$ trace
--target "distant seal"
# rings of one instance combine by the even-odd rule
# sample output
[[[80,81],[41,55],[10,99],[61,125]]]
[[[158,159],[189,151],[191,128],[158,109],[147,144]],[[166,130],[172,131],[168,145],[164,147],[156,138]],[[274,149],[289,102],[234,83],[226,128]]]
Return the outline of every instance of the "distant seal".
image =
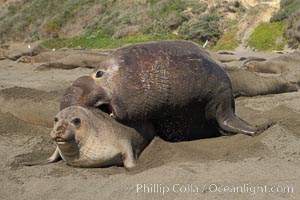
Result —
[[[69,165],[77,167],[103,167],[115,165],[124,165],[127,169],[131,169],[136,165],[136,161],[139,155],[154,137],[154,132],[151,126],[136,126],[137,130],[128,126],[123,125],[114,120],[105,113],[98,110],[92,110],[77,106],[71,106],[64,109],[55,117],[55,122],[54,127],[50,135],[55,142],[57,147],[54,153],[47,161],[34,163],[25,163],[25,165],[30,165],[43,164],[55,162],[61,158]]]
[[[86,105],[97,107],[113,115],[118,121],[133,121],[154,120],[159,121],[175,115],[180,117],[181,111],[190,110],[184,114],[192,113],[194,115],[204,115],[205,120],[219,127],[220,132],[225,134],[232,133],[240,133],[248,135],[253,135],[266,129],[269,125],[255,126],[251,125],[235,115],[235,105],[232,90],[231,82],[225,71],[214,61],[206,51],[194,43],[186,41],[161,41],[157,42],[144,43],[126,46],[117,50],[113,53],[104,61],[100,63],[98,68],[88,77],[83,78],[89,81],[88,87],[89,91],[82,102]],[[199,107],[203,109],[203,113],[199,112]],[[77,82],[72,85],[76,86]]]
[[[275,77],[277,76],[270,77],[272,76],[268,77],[261,76],[255,73],[242,69],[234,69],[228,70],[230,69],[226,70],[226,71],[230,77],[233,89],[233,93],[235,97],[242,96],[253,96],[271,94],[275,94],[289,92],[298,91],[297,86],[291,83],[283,77]],[[288,79],[292,80],[292,78]]]
[[[243,67],[249,71],[254,72],[267,73],[271,73],[280,74],[285,72],[289,70],[295,70],[300,67],[299,66],[300,58],[300,53],[296,51],[293,53],[287,54],[277,55],[266,60],[250,60],[246,62],[245,62]]]

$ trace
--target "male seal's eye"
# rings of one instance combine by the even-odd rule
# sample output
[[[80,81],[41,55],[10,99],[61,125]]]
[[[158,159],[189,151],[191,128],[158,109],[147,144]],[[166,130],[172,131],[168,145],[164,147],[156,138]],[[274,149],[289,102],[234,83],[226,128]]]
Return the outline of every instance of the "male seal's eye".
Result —
[[[94,76],[97,78],[99,78],[103,76],[104,74],[104,72],[102,71],[97,71],[96,75]]]
[[[54,122],[58,122],[58,118],[56,116],[54,119]]]
[[[75,125],[77,126],[78,125],[82,122],[81,121],[79,118],[74,118],[71,122]]]

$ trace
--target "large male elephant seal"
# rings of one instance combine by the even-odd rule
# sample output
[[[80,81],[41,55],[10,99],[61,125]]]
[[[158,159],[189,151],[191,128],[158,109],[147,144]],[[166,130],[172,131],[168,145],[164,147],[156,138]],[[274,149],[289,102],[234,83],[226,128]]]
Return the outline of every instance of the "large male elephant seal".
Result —
[[[242,133],[248,135],[252,135],[265,129],[267,125],[257,126],[251,125],[235,115],[235,105],[232,93],[232,88],[230,80],[224,70],[211,58],[207,52],[194,43],[186,41],[161,41],[131,45],[118,49],[113,53],[104,61],[100,63],[98,68],[92,73],[90,77],[83,77],[72,84],[75,87],[84,85],[83,93],[80,99],[81,104],[97,107],[108,113],[112,114],[117,120],[122,121],[164,120],[171,116],[175,116],[179,119],[192,113],[193,118],[203,115],[205,120],[213,123],[217,125],[222,133]]]
[[[128,126],[124,126],[113,119],[106,114],[98,110],[88,109],[77,106],[71,106],[62,110],[55,118],[54,128],[50,134],[51,138],[55,141],[57,147],[53,155],[45,161],[29,162],[23,164],[26,165],[31,165],[51,163],[60,160],[61,158],[69,165],[77,167],[104,167],[114,165],[123,165],[128,169],[133,168],[136,164],[136,160],[145,147],[150,143],[154,136],[154,132],[151,125],[147,126],[144,124],[140,125],[136,124],[135,129]]]

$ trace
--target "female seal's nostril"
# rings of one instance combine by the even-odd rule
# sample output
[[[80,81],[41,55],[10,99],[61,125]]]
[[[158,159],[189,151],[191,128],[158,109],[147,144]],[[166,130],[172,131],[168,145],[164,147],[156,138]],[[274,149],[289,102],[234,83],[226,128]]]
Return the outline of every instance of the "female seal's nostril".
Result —
[[[65,132],[66,128],[64,126],[60,126],[56,128],[56,134],[59,135],[60,135]]]

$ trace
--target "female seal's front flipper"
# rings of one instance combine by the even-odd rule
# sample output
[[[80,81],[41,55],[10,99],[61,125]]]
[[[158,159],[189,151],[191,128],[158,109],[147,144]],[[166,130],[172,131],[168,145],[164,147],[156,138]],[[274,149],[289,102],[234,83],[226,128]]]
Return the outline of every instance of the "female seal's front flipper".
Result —
[[[124,152],[122,153],[122,157],[123,163],[125,168],[130,171],[131,170],[136,166],[136,157],[133,151],[132,146],[132,145],[128,143],[129,144],[124,145]]]
[[[58,147],[56,147],[56,149],[54,153],[47,159],[45,160],[41,160],[29,162],[22,162],[21,164],[25,166],[29,166],[42,165],[56,162],[60,160],[61,160],[61,158]]]

